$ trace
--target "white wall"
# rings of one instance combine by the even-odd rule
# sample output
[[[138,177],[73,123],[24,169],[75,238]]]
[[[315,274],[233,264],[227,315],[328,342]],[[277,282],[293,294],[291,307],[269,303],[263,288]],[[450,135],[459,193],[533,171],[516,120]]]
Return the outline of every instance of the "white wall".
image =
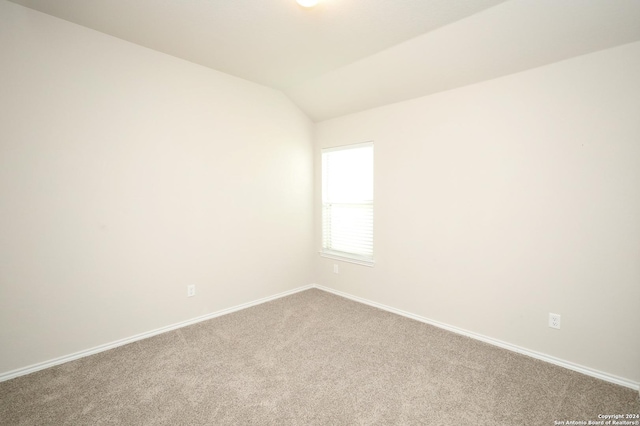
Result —
[[[640,43],[633,43],[475,85],[330,120],[317,124],[316,169],[316,211],[320,211],[320,148],[374,140],[375,144],[375,268],[341,262],[340,275],[332,274],[332,259],[317,258],[317,283],[364,298],[627,379],[640,382],[640,172]],[[562,314],[562,330],[556,330],[547,326],[548,312]],[[316,250],[320,249],[320,216],[316,218]]]
[[[339,276],[332,273],[332,260],[312,258],[312,124],[280,93],[47,16],[0,0],[0,374],[313,282],[636,381],[640,381],[640,310],[640,119],[640,43],[631,44],[487,82],[317,124],[315,162],[318,167],[320,148],[373,140],[376,145],[376,266],[372,268],[342,263]],[[561,313],[564,325],[559,332],[546,326],[548,312]],[[186,284],[197,284],[197,297],[185,298]],[[316,168],[316,212],[319,212],[319,172]],[[319,247],[320,221],[315,215],[316,251]]]
[[[313,237],[312,156],[312,123],[279,92],[116,39],[8,2],[0,1],[0,373],[82,350],[311,283]],[[186,285],[197,285],[197,297],[186,298]]]

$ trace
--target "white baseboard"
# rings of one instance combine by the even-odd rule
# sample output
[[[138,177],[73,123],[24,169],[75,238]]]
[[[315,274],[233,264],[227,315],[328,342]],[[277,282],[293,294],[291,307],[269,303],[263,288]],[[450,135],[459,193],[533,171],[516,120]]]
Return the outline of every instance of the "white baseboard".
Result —
[[[562,367],[593,377],[640,391],[640,383],[606,373],[512,344],[411,313],[320,285],[311,284],[263,298],[218,311],[143,333],[64,356],[0,374],[0,382],[8,380],[104,351],[193,324],[261,304],[302,291],[315,288],[358,302],[425,323],[490,344]]]
[[[204,315],[191,319],[132,336],[67,355],[0,374],[0,382],[8,380],[71,361],[98,353],[173,330],[244,309],[264,303],[315,287],[311,284],[270,296]]]
[[[462,335],[496,346],[556,365],[562,367],[593,377],[612,383],[620,385],[636,390],[640,390],[640,383],[603,372],[567,361],[545,354],[531,350],[496,339],[450,325],[401,310],[346,293],[330,288],[315,284],[313,287],[348,299],[374,307],[409,318],[428,324]]]

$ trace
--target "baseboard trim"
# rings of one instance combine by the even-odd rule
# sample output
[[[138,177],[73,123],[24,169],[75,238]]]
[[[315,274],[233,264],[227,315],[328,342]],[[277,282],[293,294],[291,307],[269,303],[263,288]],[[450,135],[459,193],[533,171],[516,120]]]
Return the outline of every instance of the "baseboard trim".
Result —
[[[311,284],[290,290],[225,309],[204,315],[156,329],[84,350],[50,360],[17,369],[0,374],[0,382],[8,380],[78,359],[95,354],[127,344],[197,323],[245,309],[316,287]]]
[[[627,387],[636,390],[640,390],[640,383],[610,374],[564,360],[542,353],[528,349],[496,339],[437,321],[366,299],[327,287],[315,283],[312,287],[358,302],[431,325],[493,345],[565,368],[612,383]]]
[[[46,361],[0,374],[0,382],[8,380],[88,356],[177,329],[255,306],[313,288],[328,292],[348,299],[428,324],[496,346],[584,374],[592,377],[640,391],[640,383],[557,358],[546,354],[531,350],[480,334],[424,317],[344,292],[316,284],[311,284],[235,306],[146,332]]]

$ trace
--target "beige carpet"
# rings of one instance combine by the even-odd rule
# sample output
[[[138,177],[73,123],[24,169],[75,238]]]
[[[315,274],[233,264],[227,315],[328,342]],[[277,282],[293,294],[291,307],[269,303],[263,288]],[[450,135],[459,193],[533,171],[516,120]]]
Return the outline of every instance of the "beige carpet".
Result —
[[[193,425],[204,424],[309,425],[410,424],[441,425],[554,425],[554,421],[597,420],[598,414],[640,413],[638,392],[598,380],[314,289],[12,380],[0,384],[0,423],[4,425],[92,425],[111,424],[134,425]]]

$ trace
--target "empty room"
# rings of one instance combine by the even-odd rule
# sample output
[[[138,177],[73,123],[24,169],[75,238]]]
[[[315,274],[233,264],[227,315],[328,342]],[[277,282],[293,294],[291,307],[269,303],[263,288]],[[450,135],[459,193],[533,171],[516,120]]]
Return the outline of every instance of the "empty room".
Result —
[[[0,0],[0,425],[640,425],[640,0]]]

